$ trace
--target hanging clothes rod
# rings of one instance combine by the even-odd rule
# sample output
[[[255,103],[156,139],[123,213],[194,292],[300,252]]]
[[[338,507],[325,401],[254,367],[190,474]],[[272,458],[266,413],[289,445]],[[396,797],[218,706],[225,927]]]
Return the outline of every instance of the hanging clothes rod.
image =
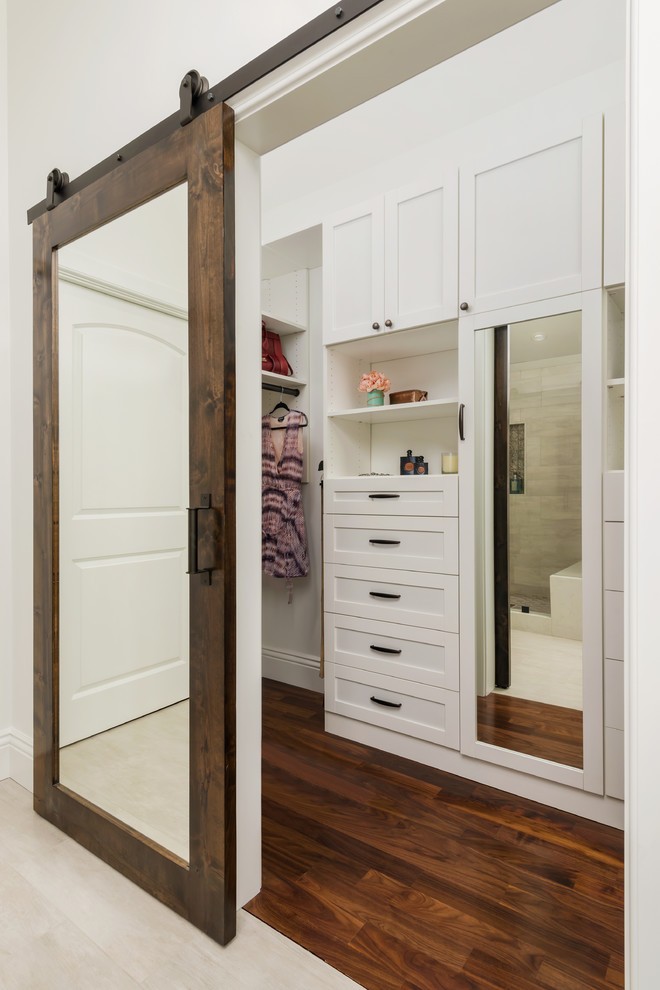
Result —
[[[283,386],[262,382],[262,390],[267,390],[297,397],[301,394],[298,388]]]

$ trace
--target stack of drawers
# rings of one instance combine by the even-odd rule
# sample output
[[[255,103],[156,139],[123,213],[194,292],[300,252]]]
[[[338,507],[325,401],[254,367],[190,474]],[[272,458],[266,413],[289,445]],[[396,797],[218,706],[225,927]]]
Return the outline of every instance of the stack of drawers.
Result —
[[[459,657],[458,476],[440,477],[395,478],[374,477],[325,481],[325,606],[326,710],[455,749],[459,746]]]
[[[605,791],[608,796],[624,799],[624,668],[623,664],[624,622],[624,512],[624,471],[611,471],[604,474],[603,485],[604,530],[603,536],[604,585],[604,658],[605,708]]]

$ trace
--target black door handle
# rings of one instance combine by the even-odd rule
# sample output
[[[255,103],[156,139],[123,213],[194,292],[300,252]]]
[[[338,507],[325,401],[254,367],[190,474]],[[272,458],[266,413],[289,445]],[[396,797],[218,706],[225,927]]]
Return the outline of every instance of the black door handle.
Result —
[[[188,569],[186,573],[191,575],[202,574],[201,583],[207,585],[211,585],[211,573],[214,568],[199,568],[198,563],[198,514],[201,509],[211,509],[211,494],[204,494],[200,496],[201,505],[200,506],[187,509],[188,517]]]
[[[396,649],[384,647],[376,645],[370,645],[370,649],[376,652],[385,654],[400,655],[402,651],[401,649]]]
[[[367,496],[371,499],[396,499],[400,497],[400,493],[371,493]]]
[[[465,441],[464,428],[464,414],[465,406],[462,402],[459,407],[459,415],[458,419],[459,431],[459,436],[461,441]]]
[[[394,594],[378,592],[371,591],[369,594],[372,597],[386,599],[392,599],[396,600],[401,598],[401,594]]]
[[[386,707],[394,708],[398,709],[402,707],[402,703],[396,703],[377,698],[375,696],[371,696],[370,700],[373,702]]]
[[[369,539],[369,543],[375,545],[400,545],[401,541],[397,540],[379,539]]]

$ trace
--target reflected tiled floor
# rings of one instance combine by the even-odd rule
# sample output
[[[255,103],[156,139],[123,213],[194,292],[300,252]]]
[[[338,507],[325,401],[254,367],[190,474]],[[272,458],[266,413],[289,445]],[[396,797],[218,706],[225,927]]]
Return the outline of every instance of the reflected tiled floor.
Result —
[[[60,751],[60,781],[66,786],[145,835],[187,860],[189,855],[188,825],[189,705],[184,701],[73,744]]]
[[[12,780],[0,781],[0,986],[5,990],[131,990],[139,987],[143,990],[359,990],[358,985],[245,912],[238,911],[238,936],[224,949],[32,812],[32,796]]]
[[[583,705],[582,696],[582,642],[517,629],[511,629],[511,687],[505,690],[496,689],[496,693],[543,703],[581,710]]]

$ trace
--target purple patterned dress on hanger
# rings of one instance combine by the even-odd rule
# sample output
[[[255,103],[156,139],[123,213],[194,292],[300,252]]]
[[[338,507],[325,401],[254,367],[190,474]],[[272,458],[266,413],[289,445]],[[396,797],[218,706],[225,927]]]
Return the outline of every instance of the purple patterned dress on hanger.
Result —
[[[262,420],[262,566],[265,574],[287,580],[287,586],[291,591],[293,578],[306,575],[309,570],[308,551],[302,501],[303,456],[299,449],[298,433],[303,421],[303,414],[296,410],[291,410],[286,417],[286,428],[280,461],[277,462],[270,424],[270,415],[265,415]]]

